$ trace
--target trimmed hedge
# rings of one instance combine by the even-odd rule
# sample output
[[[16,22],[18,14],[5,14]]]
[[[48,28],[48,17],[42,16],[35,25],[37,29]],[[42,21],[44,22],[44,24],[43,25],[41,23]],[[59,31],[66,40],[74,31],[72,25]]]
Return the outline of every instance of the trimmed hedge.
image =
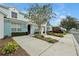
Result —
[[[12,36],[19,36],[28,35],[28,32],[12,32]]]

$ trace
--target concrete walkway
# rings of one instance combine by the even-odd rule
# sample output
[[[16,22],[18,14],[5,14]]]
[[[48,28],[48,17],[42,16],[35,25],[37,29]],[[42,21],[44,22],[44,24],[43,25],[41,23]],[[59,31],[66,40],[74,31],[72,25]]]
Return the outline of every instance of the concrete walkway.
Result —
[[[76,56],[77,54],[75,45],[73,41],[74,41],[73,35],[71,34],[67,34],[67,36],[66,34],[64,38],[59,38],[58,40],[60,41],[54,44],[43,41],[39,39],[34,38],[29,36],[25,36],[13,37],[16,42],[26,51],[31,55],[34,56]],[[50,35],[50,37],[51,37],[51,36]],[[54,36],[53,37],[54,39]]]

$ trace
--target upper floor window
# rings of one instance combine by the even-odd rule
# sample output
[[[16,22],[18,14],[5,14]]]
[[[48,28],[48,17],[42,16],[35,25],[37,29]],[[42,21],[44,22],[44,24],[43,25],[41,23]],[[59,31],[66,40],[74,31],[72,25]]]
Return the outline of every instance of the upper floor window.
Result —
[[[12,12],[11,16],[13,17],[11,18],[17,18],[17,13],[16,12]]]

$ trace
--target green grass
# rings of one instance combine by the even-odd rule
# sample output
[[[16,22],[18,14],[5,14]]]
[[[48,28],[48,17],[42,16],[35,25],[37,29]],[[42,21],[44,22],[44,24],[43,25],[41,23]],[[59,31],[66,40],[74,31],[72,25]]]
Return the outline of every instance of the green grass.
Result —
[[[49,32],[46,34],[51,35],[59,37],[64,37],[65,34],[66,36],[66,33],[57,33]]]
[[[64,35],[60,33],[54,33],[53,35],[57,36],[58,37],[64,37]]]
[[[59,41],[55,39],[54,39],[47,37],[49,38],[46,38],[47,41],[51,43],[54,43]]]
[[[44,36],[39,34],[35,34],[35,36],[33,37],[44,40],[46,38]]]
[[[43,35],[37,34],[34,36],[32,36],[38,39],[40,39],[46,41],[50,43],[54,43],[58,42],[58,40],[50,38],[51,37],[44,37]]]

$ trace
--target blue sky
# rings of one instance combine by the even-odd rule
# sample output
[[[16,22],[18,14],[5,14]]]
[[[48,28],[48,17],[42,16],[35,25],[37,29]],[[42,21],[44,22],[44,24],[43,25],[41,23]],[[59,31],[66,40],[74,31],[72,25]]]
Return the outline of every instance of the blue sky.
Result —
[[[69,15],[77,18],[78,20],[79,18],[79,4],[77,3],[55,3],[51,4],[54,5],[52,7],[54,12],[57,14],[56,18],[51,19],[50,23],[54,26],[58,26],[60,24],[61,18],[63,18],[67,15]],[[29,7],[29,6],[33,5],[31,4],[27,3],[29,4],[25,3],[7,3],[4,5],[12,6],[10,7],[15,7],[19,10],[25,12]]]

